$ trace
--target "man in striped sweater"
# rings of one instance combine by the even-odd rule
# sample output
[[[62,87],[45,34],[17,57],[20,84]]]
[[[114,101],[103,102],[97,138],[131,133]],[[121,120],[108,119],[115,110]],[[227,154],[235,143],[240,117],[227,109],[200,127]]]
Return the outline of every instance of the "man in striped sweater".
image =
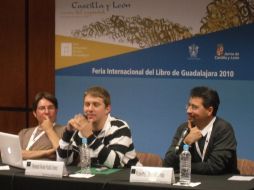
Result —
[[[115,118],[110,115],[111,109],[111,105],[110,96],[107,90],[101,87],[94,86],[88,89],[84,94],[84,104],[83,109],[84,115],[79,114],[69,120],[62,138],[59,143],[59,147],[57,150],[57,160],[64,161],[67,165],[79,163],[79,147],[81,144],[81,139],[85,137],[90,148],[91,162],[92,166],[105,166],[109,168],[117,168],[130,167],[134,165],[141,166],[136,155],[133,142],[131,137],[131,133],[128,125],[125,121]]]

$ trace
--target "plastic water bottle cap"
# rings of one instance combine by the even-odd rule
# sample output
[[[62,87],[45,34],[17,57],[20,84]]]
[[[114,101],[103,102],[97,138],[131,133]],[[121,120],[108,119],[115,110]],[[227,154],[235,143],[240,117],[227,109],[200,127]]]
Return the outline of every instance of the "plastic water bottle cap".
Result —
[[[189,145],[188,144],[184,144],[183,149],[184,150],[188,150],[189,149]]]
[[[87,144],[87,139],[86,138],[82,138],[82,144]]]

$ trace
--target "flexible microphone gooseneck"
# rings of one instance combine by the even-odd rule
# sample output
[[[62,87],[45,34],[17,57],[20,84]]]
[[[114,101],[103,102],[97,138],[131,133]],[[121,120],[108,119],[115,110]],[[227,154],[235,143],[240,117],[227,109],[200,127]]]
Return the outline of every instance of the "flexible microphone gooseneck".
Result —
[[[74,140],[74,136],[80,131],[76,130],[75,130],[70,140],[70,144],[72,144]]]
[[[180,146],[184,139],[187,135],[189,132],[189,128],[185,128],[183,131],[179,140],[175,147],[175,151],[178,152],[180,148]]]
[[[73,134],[70,140],[70,144],[72,144],[74,140],[75,135],[80,131],[76,129]],[[87,116],[84,114],[78,114],[81,115],[87,119]],[[73,126],[72,128],[74,128]]]

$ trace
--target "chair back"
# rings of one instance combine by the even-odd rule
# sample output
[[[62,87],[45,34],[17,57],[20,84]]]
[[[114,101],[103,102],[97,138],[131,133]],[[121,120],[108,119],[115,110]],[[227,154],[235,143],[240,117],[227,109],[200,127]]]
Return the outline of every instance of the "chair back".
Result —
[[[254,175],[254,161],[245,159],[238,159],[237,162],[237,166],[239,170],[241,175]]]
[[[143,166],[159,167],[162,167],[162,159],[159,155],[151,153],[139,152],[137,151],[136,153],[138,158],[140,162]]]

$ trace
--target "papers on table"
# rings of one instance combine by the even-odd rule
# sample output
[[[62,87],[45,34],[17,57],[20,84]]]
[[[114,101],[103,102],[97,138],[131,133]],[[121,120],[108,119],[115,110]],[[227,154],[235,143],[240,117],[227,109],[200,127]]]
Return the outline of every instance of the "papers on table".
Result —
[[[238,176],[233,176],[229,178],[228,179],[228,180],[241,181],[249,181],[253,179],[254,179],[254,176],[242,176],[236,175]]]
[[[193,187],[197,186],[201,184],[201,182],[190,182],[190,184],[186,185],[184,185],[179,182],[172,184],[178,186],[184,186]]]
[[[7,165],[2,165],[4,166],[0,166],[0,170],[10,170],[10,167]]]
[[[74,174],[70,174],[69,177],[78,178],[90,178],[94,176],[95,175],[89,174],[76,173]]]

